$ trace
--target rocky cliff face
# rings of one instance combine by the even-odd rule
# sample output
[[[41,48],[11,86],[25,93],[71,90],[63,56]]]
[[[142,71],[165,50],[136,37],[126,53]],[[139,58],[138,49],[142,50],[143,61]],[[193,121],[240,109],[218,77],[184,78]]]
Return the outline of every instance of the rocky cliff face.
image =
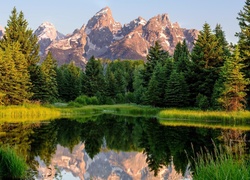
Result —
[[[0,26],[0,40],[3,36],[4,32],[4,28]]]
[[[80,144],[75,146],[71,154],[68,149],[58,145],[56,152],[51,161],[51,165],[48,167],[38,158],[39,164],[38,170],[39,172],[38,179],[44,179],[51,180],[55,178],[56,174],[61,174],[64,180],[66,177],[73,176],[68,179],[74,179],[89,180],[91,179],[100,180],[124,179],[129,180],[153,180],[176,179],[184,179],[181,174],[176,172],[173,164],[167,167],[163,167],[159,172],[158,176],[156,177],[150,171],[146,162],[146,158],[143,153],[135,152],[121,152],[119,153],[105,149],[104,149],[92,159],[88,155],[85,150],[84,144]],[[187,175],[186,179],[191,178]]]
[[[83,25],[80,29],[75,30],[72,34],[60,39],[54,28],[48,28],[49,32],[45,28],[39,27],[35,34],[42,31],[39,36],[39,42],[41,45],[41,53],[44,54],[50,50],[54,56],[58,61],[58,65],[70,62],[71,60],[75,61],[78,66],[84,67],[90,57],[93,56],[101,58],[116,59],[146,59],[146,55],[148,54],[148,49],[157,41],[159,41],[164,50],[168,51],[172,54],[177,43],[185,39],[188,45],[189,49],[192,49],[194,40],[198,35],[198,31],[194,29],[188,29],[182,28],[176,23],[171,22],[167,14],[159,15],[156,16],[147,21],[141,17],[139,17],[129,23],[122,26],[120,23],[115,21],[112,15],[110,8],[105,7],[94,15],[88,22],[87,25]]]

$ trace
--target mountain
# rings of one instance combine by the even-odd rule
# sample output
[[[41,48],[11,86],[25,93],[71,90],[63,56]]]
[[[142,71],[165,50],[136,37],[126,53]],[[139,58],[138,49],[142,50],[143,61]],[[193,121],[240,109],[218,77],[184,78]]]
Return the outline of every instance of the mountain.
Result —
[[[60,38],[56,38],[56,31],[54,28],[43,28],[39,27],[41,31],[37,30],[36,32],[42,32],[39,37],[48,37],[46,38],[40,38],[39,42],[41,46],[41,52],[44,56],[49,50],[57,60],[59,65],[72,61],[73,59],[77,65],[84,68],[88,60],[92,55],[99,58],[118,59],[146,59],[150,46],[153,46],[156,41],[159,41],[165,51],[169,51],[170,54],[173,54],[176,44],[180,41],[186,40],[189,49],[192,49],[194,40],[198,37],[198,30],[181,28],[178,23],[172,23],[167,14],[158,15],[152,18],[147,21],[141,17],[136,18],[129,23],[124,25],[122,25],[114,20],[110,7],[105,7],[95,14],[87,23],[87,25],[82,25],[81,29],[77,29],[71,34]],[[53,29],[53,36],[50,36],[52,31],[51,29]]]
[[[4,28],[0,26],[0,40],[3,36],[4,32]]]
[[[34,33],[38,38],[38,41],[40,45],[40,52],[41,54],[45,54],[45,51],[46,49],[53,41],[63,39],[65,36],[61,33],[59,33],[56,29],[54,25],[48,22],[45,22],[41,24]]]

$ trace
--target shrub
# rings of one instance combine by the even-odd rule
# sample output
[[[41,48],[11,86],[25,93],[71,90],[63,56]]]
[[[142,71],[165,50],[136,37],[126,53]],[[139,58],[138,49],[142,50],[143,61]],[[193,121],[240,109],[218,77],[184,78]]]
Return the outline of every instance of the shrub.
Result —
[[[209,107],[209,101],[207,97],[207,96],[200,94],[198,94],[196,98],[196,105],[202,110],[207,110]]]

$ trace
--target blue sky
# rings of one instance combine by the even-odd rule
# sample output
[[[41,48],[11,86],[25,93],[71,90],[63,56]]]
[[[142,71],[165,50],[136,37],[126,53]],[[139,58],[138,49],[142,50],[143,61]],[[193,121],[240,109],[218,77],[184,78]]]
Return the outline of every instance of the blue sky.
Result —
[[[237,38],[233,36],[239,31],[239,26],[236,18],[240,10],[242,10],[246,0],[212,0],[208,1],[202,0],[70,0],[66,1],[66,0],[61,1],[57,0],[30,1],[26,0],[0,0],[0,26],[5,26],[12,10],[15,5],[18,11],[23,11],[31,29],[35,30],[41,23],[47,21],[53,23],[59,32],[66,34],[71,33],[77,28],[80,28],[83,24],[87,24],[87,21],[97,12],[101,9],[107,6],[111,8],[114,19],[123,24],[127,23],[140,16],[147,20],[156,15],[165,13],[169,14],[169,17],[172,22],[179,22],[180,26],[184,28],[193,28],[201,30],[204,23],[206,22],[211,25],[212,30],[218,22],[222,27],[226,34],[226,37],[229,42],[237,43]]]

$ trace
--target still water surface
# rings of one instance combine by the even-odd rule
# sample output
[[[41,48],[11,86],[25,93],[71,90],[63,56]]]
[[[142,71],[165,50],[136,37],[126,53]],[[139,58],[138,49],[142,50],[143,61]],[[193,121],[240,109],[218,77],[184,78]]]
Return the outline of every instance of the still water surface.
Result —
[[[233,125],[213,123],[206,127],[195,127],[193,122],[189,127],[188,122],[175,124],[170,122],[166,123],[160,123],[157,119],[153,118],[120,116],[105,114],[99,116],[85,117],[69,119],[59,119],[48,122],[30,123],[2,123],[0,126],[0,146],[7,145],[16,148],[19,154],[23,156],[35,174],[33,179],[63,179],[67,180],[84,179],[121,179],[125,180],[134,179],[181,179],[190,175],[190,168],[192,171],[192,165],[188,167],[188,163],[196,153],[205,148],[209,151],[213,151],[214,145],[233,146],[237,143],[244,142],[246,147],[250,145],[244,141],[249,139],[248,125],[246,123],[238,128]]]

